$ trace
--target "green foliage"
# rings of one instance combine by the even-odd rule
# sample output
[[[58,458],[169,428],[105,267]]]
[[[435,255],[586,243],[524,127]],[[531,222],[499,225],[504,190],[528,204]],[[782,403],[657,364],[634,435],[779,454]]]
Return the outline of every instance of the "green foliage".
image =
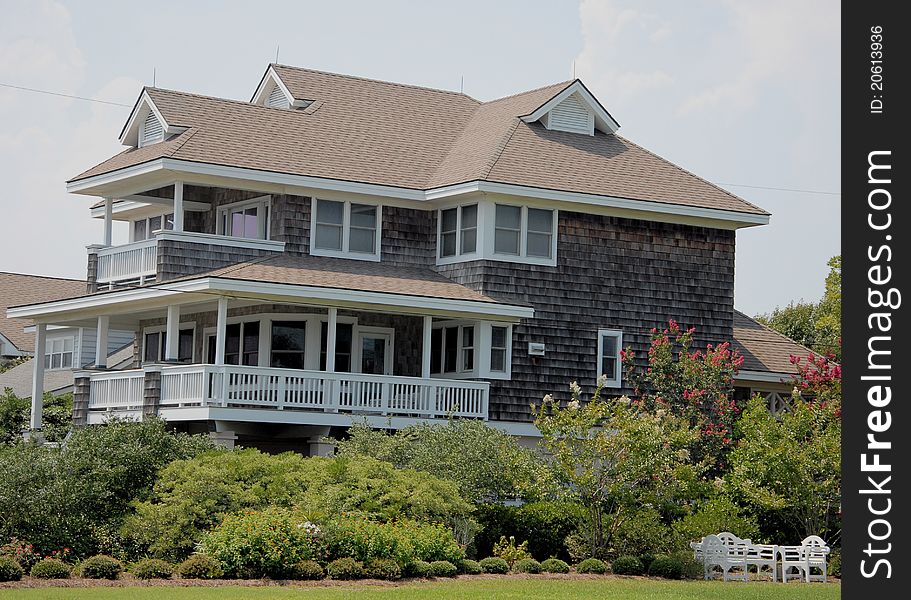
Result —
[[[656,556],[649,567],[648,572],[649,576],[655,576],[670,579],[680,579],[683,577],[684,567],[680,560],[672,556],[660,555],[662,556]]]
[[[61,560],[52,558],[45,558],[36,563],[31,569],[30,573],[31,577],[42,579],[68,579],[71,575],[71,567]]]
[[[532,556],[555,556],[565,559],[570,557],[564,544],[566,537],[575,531],[585,516],[585,510],[579,504],[568,502],[539,501],[525,504],[517,507],[494,504],[483,504],[476,507],[475,516],[482,528],[474,539],[474,545],[477,555],[482,556],[491,555],[494,544],[503,536],[511,536],[528,541],[528,549]]]
[[[364,424],[352,426],[348,438],[337,442],[337,454],[348,457],[367,456],[391,463],[397,467],[422,471],[456,483],[460,488],[462,495],[473,502],[499,502],[517,497],[533,498],[549,486],[546,470],[542,469],[533,451],[519,445],[515,438],[480,421],[452,419],[446,425],[415,425],[391,434],[374,430]]]
[[[644,508],[633,513],[616,526],[613,538],[613,551],[618,555],[628,555],[637,556],[649,552],[669,551],[673,545],[670,528],[662,522],[662,515],[656,510],[652,508]]]
[[[701,504],[696,511],[683,517],[672,524],[676,549],[686,549],[690,541],[697,541],[706,535],[724,531],[728,531],[744,539],[753,539],[757,536],[759,528],[755,517],[747,513],[739,506],[729,498],[725,496],[716,496]]]
[[[691,580],[703,579],[704,575],[704,566],[702,562],[695,560],[692,550],[680,550],[671,554],[680,564],[682,568],[681,575],[683,579],[693,579]]]
[[[322,567],[318,562],[311,560],[304,560],[295,565],[293,571],[294,579],[301,580],[320,580],[325,577],[325,573]]]
[[[361,562],[349,557],[337,559],[329,563],[326,570],[329,577],[336,580],[352,580],[364,578],[365,574],[363,564]]]
[[[456,484],[419,471],[395,469],[391,464],[365,457],[355,460],[344,458],[304,458],[292,452],[271,456],[251,449],[228,453],[220,452],[203,454],[190,460],[176,461],[162,471],[150,499],[135,504],[136,513],[124,525],[121,533],[155,556],[176,560],[191,553],[204,532],[214,526],[226,516],[246,509],[257,510],[272,506],[284,507],[305,506],[311,516],[330,516],[345,513],[361,513],[382,521],[402,518],[449,523],[470,523],[471,505],[460,497]]]
[[[587,558],[576,565],[576,571],[581,574],[603,574],[607,572],[607,565],[602,560],[595,558]]]
[[[537,574],[542,572],[542,565],[536,560],[532,558],[524,558],[519,560],[512,566],[512,570],[517,573],[522,573]]]
[[[32,544],[24,542],[14,537],[0,547],[0,557],[8,556],[17,562],[24,570],[28,570],[42,558],[41,554],[36,552]]]
[[[460,574],[473,575],[481,574],[483,571],[479,562],[469,559],[463,559],[456,564],[456,565]]]
[[[365,573],[368,578],[392,581],[399,580],[402,576],[402,570],[398,563],[394,560],[389,558],[377,558],[365,564]]]
[[[410,576],[421,578],[428,578],[432,576],[431,566],[429,562],[421,560],[418,560],[409,565],[406,571]]]
[[[815,348],[817,334],[815,325],[818,307],[816,302],[792,301],[785,307],[777,307],[770,313],[757,315],[755,319],[766,326],[809,348]]]
[[[479,564],[485,573],[492,574],[504,574],[509,572],[510,566],[504,559],[497,557],[488,557],[481,560]]]
[[[828,571],[828,576],[841,578],[841,569],[842,565],[841,554],[841,547],[836,547],[832,549],[827,561]]]
[[[570,569],[569,565],[565,561],[555,558],[551,558],[544,560],[541,564],[541,568],[544,573],[553,573],[562,574],[569,573]]]
[[[23,577],[24,572],[21,566],[12,558],[8,556],[0,556],[0,582],[18,581]]]
[[[197,553],[192,555],[182,562],[177,567],[177,573],[180,578],[187,579],[198,579],[202,580],[217,579],[223,577],[224,571],[222,564],[217,559],[206,554]]]
[[[132,565],[130,571],[136,578],[145,580],[154,579],[170,579],[174,571],[174,567],[168,562],[158,559],[149,558],[141,560]]]
[[[436,577],[449,578],[457,576],[458,571],[457,567],[452,562],[445,560],[430,561],[430,570],[431,576]]]
[[[645,568],[642,562],[638,557],[626,555],[624,556],[620,556],[611,563],[611,571],[617,575],[641,575],[645,572]]]
[[[528,542],[524,541],[517,545],[515,537],[511,535],[508,539],[503,535],[498,542],[494,545],[493,551],[493,555],[503,559],[512,567],[518,561],[527,558],[532,558],[528,550]]]
[[[82,561],[79,565],[79,575],[84,578],[93,579],[103,579],[114,580],[118,578],[123,569],[122,563],[118,560],[112,557],[105,555],[96,555]]]
[[[31,407],[30,398],[21,398],[15,395],[11,388],[5,388],[0,396],[0,444],[5,444],[21,442],[23,433],[28,430]],[[46,441],[53,442],[63,441],[71,426],[72,404],[73,397],[71,393],[56,395],[48,392],[43,395],[43,433]]]

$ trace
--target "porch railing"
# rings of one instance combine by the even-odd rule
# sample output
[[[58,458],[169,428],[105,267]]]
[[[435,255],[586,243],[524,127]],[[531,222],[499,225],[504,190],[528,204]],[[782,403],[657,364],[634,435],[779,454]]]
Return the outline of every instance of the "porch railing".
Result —
[[[108,409],[113,410],[128,410],[142,407],[145,372],[141,369],[97,373],[92,374],[88,410]]]
[[[147,280],[155,278],[157,271],[157,240],[153,238],[124,245],[101,248],[97,250],[97,273],[96,280],[98,284],[106,284],[126,282],[137,282],[143,285]]]

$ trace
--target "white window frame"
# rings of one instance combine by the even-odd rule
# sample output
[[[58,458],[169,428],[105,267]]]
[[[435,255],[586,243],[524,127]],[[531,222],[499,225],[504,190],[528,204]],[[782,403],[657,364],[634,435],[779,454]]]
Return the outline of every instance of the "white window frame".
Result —
[[[313,197],[311,201],[310,232],[310,254],[314,256],[322,256],[379,262],[381,258],[382,220],[382,205],[368,201],[346,200],[331,198],[321,198]],[[318,248],[316,244],[316,236],[318,205],[319,200],[343,203],[342,240],[342,250]],[[370,206],[375,206],[376,212],[375,253],[358,252],[349,250],[351,223],[351,204]]]
[[[174,211],[170,210],[130,220],[129,233],[128,233],[130,243],[152,239],[154,239],[154,235],[155,231],[173,231],[173,225],[169,230],[166,226],[166,217],[170,214],[173,220]],[[137,240],[135,234],[135,223],[140,222],[141,221],[145,222],[146,234],[144,240]],[[162,227],[154,231],[151,230],[150,220],[158,217],[162,218]]]
[[[218,206],[216,222],[216,234],[225,237],[237,239],[246,239],[271,240],[271,195],[266,195],[246,200]],[[225,233],[225,222],[227,215],[239,210],[244,210],[252,207],[258,208],[257,218],[258,222],[258,237],[252,238],[232,236]],[[264,213],[265,217],[261,218]]]
[[[45,350],[44,354],[45,370],[71,370],[77,368],[77,342],[75,336],[62,336],[58,337],[48,337],[45,342]],[[53,356],[60,355],[60,366],[53,367]],[[66,354],[70,355],[70,365],[64,365],[63,359]],[[72,342],[72,349],[67,352],[65,349],[67,339]],[[53,345],[58,342],[60,343],[60,351],[55,351]]]
[[[556,266],[558,211],[554,209],[504,202],[493,202],[493,208],[491,250],[493,259],[511,262],[519,262],[531,264],[541,264],[551,266]],[[496,210],[496,206],[520,207],[519,254],[496,253]],[[539,210],[552,212],[551,244],[550,257],[531,256],[527,255],[528,220],[529,208]]]
[[[602,375],[601,370],[604,358],[603,351],[603,338],[608,337],[612,337],[616,339],[617,356],[616,357],[617,365],[615,377],[606,381],[605,388],[620,388],[622,385],[622,372],[623,368],[622,361],[620,354],[622,350],[623,334],[622,330],[610,329],[599,329],[597,337],[597,355],[596,372],[595,377],[596,381]]]
[[[491,323],[489,326],[490,330],[489,344],[486,345],[486,352],[488,364],[487,370],[490,375],[497,374],[508,376],[511,372],[512,326],[507,324]],[[492,332],[494,327],[502,328],[506,329],[505,337],[504,358],[504,370],[494,370],[492,358],[494,349]]]
[[[166,333],[167,325],[156,325],[142,328],[142,333],[140,359],[140,363],[146,363],[146,338],[147,334],[160,333]],[[197,339],[197,332],[196,321],[190,322],[180,322],[178,328],[178,345],[179,343],[179,332],[184,330],[191,329],[193,335],[191,355],[188,364],[195,364],[197,351],[196,345]],[[166,346],[162,340],[162,336],[159,336],[159,344],[158,361],[152,362],[162,362],[166,360]]]
[[[437,212],[437,260],[438,264],[445,264],[478,258],[482,240],[481,231],[481,203],[477,201],[439,208]],[[455,232],[456,242],[454,255],[446,256],[442,256],[443,246],[442,237],[443,233],[442,226],[442,213],[447,210],[451,210],[456,209],[456,227]],[[463,231],[462,222],[462,212],[465,207],[476,206],[476,224],[474,228],[476,233],[475,246],[475,250],[471,252],[463,252],[462,247],[462,235]]]
[[[388,336],[388,352],[386,356],[385,372],[384,375],[394,375],[395,328],[367,326],[358,326],[355,320],[353,327],[352,338],[352,371],[358,373],[362,373],[363,351],[362,337],[371,337],[371,334],[379,336],[381,335]]]
[[[479,377],[478,350],[480,330],[478,321],[458,320],[448,320],[434,323],[432,329],[442,331],[440,354],[441,360],[441,373],[431,373],[431,378],[455,379]],[[456,355],[455,361],[456,371],[445,371],[446,357],[446,330],[450,328],[457,328]],[[464,369],[463,357],[465,348],[463,331],[466,327],[474,329],[473,345],[469,347],[474,351],[473,369]]]

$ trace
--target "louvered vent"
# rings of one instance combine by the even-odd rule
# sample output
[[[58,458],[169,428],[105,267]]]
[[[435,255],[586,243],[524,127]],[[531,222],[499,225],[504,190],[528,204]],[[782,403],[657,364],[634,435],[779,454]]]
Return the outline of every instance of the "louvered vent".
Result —
[[[273,88],[266,101],[266,106],[276,108],[289,109],[290,104],[287,98],[279,86],[275,85]]]
[[[585,102],[576,94],[572,94],[561,102],[549,112],[547,125],[549,129],[594,135],[594,115]]]
[[[164,132],[162,124],[151,110],[150,111],[141,127],[139,139],[139,146],[142,147],[161,141],[164,136]]]

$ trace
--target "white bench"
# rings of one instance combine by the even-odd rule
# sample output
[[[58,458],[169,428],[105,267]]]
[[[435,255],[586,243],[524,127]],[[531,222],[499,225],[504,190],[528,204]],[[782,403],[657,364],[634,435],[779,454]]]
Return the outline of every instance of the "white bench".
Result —
[[[742,539],[728,531],[706,536],[699,542],[690,543],[695,559],[703,562],[705,578],[710,580],[717,566],[722,572],[724,581],[735,579],[747,581],[750,567],[755,567],[758,576],[764,568],[768,568],[774,582],[778,582],[779,565],[783,583],[795,578],[807,581],[826,581],[827,571],[827,559],[830,549],[819,536],[810,536],[804,539],[799,546],[782,546],[766,544],[754,544],[748,539]]]

